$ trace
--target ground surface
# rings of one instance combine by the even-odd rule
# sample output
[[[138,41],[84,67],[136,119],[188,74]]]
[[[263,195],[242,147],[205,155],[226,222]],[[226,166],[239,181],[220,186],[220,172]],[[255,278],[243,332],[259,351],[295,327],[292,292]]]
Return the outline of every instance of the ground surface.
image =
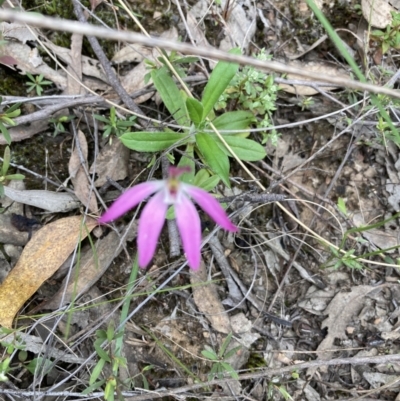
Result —
[[[1,65],[3,105],[13,104],[13,96],[20,96],[22,114],[9,129],[12,138],[10,173],[25,174],[24,181],[9,181],[2,201],[0,269],[0,322],[3,327],[18,329],[18,334],[2,329],[2,370],[9,380],[1,383],[2,399],[36,399],[45,393],[57,399],[104,398],[112,399],[109,389],[116,389],[116,396],[132,400],[163,399],[318,400],[397,400],[400,389],[399,326],[399,199],[400,169],[398,141],[371,102],[369,93],[341,86],[320,85],[324,77],[352,78],[350,69],[304,1],[284,1],[209,3],[130,2],[149,34],[227,50],[238,44],[248,56],[265,49],[272,59],[310,72],[315,81],[284,74],[272,74],[280,88],[269,112],[253,111],[259,122],[264,121],[268,131],[254,130],[249,136],[265,147],[266,158],[244,164],[267,191],[263,191],[238,163],[231,161],[231,190],[219,183],[213,192],[228,199],[228,211],[240,229],[237,235],[213,231],[213,224],[202,214],[205,243],[200,271],[189,270],[180,251],[174,253],[175,235],[165,227],[150,269],[131,274],[136,247],[137,220],[134,211],[107,228],[96,226],[96,218],[123,189],[153,177],[160,179],[172,155],[178,163],[186,148],[152,154],[128,150],[114,135],[102,135],[108,124],[93,115],[110,116],[110,106],[103,99],[121,105],[119,88],[98,60],[110,59],[113,72],[137,105],[125,103],[126,108],[166,125],[173,121],[151,83],[145,82],[146,66],[144,59],[157,60],[157,52],[146,47],[100,40],[101,56],[85,38],[3,23],[3,54],[13,58],[14,70]],[[381,16],[374,28],[387,18],[386,7],[397,5],[383,1],[373,10],[367,1],[334,1],[321,8],[370,82],[383,87],[398,71],[398,51],[391,45],[384,55],[379,40],[368,39],[369,24],[363,15]],[[95,0],[85,4],[108,25],[119,30],[140,30],[129,15],[117,5]],[[215,63],[206,59],[188,64],[186,83],[198,98]],[[75,20],[72,0],[61,2],[24,2],[25,9]],[[32,90],[26,99],[26,72],[49,81],[38,97]],[[382,95],[378,98],[395,125],[399,121],[396,101]],[[137,119],[129,130],[138,131],[150,126],[149,121]],[[271,202],[259,199],[259,195],[266,192],[279,196]],[[113,333],[122,320],[125,329],[122,338]],[[87,230],[82,231],[81,216],[86,216]],[[231,101],[219,114],[238,105]],[[59,120],[63,116],[74,116],[72,122]],[[129,116],[119,109],[118,119]],[[79,104],[76,95],[86,96]],[[91,233],[91,240],[81,238]]]

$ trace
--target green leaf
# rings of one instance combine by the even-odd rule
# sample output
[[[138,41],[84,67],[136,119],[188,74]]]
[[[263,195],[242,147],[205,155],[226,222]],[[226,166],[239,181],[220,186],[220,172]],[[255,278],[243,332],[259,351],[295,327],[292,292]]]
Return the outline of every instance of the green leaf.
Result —
[[[338,204],[337,204],[339,211],[343,213],[345,215],[347,215],[347,210],[345,202],[343,198],[339,197],[338,200]]]
[[[217,175],[213,175],[204,181],[199,185],[198,186],[208,192],[212,191],[220,181],[220,177]]]
[[[239,379],[239,375],[238,374],[230,364],[225,362],[220,362],[221,365],[228,374],[234,379]]]
[[[222,61],[218,62],[210,76],[203,93],[202,102],[204,108],[203,115],[203,120],[205,120],[219,98],[228,86],[232,79],[238,71],[239,65],[236,63]],[[231,54],[241,54],[240,49],[235,48],[230,51]]]
[[[21,103],[15,103],[14,105],[10,106],[7,110],[6,114],[8,115],[13,112],[20,108]],[[21,111],[20,110],[18,115],[19,115]]]
[[[194,179],[195,175],[195,169],[194,152],[194,148],[193,144],[188,144],[186,148],[186,150],[184,154],[181,158],[178,164],[178,167],[189,167],[190,171],[185,173],[181,175],[180,180],[185,183],[192,184],[193,184]]]
[[[230,112],[226,112],[212,121],[217,130],[240,130],[247,129],[251,123],[255,121],[255,118],[252,112],[246,111],[234,111]]]
[[[186,105],[189,116],[192,122],[197,126],[203,121],[203,107],[202,103],[197,100],[198,99],[188,97],[186,100]]]
[[[216,355],[214,351],[206,350],[202,350],[201,353],[204,357],[208,359],[217,361],[218,360],[218,356]]]
[[[6,140],[7,144],[10,145],[12,140],[9,132],[5,126],[0,122],[0,130],[3,135],[5,140]]]
[[[236,346],[238,347],[235,347],[224,354],[224,359],[227,359],[231,357],[238,352],[241,348],[241,346]]]
[[[92,385],[93,385],[102,372],[105,364],[105,360],[104,359],[100,359],[97,363],[95,367],[93,369],[89,380],[89,384]]]
[[[218,174],[226,186],[230,187],[229,176],[229,160],[227,155],[220,148],[212,136],[204,133],[199,133],[195,135],[197,145],[199,149],[202,154],[207,165],[217,174]]]
[[[188,137],[186,134],[171,132],[128,132],[119,137],[123,144],[130,149],[135,150],[141,152],[155,152],[164,150],[169,148],[178,142],[180,146],[185,143],[184,139]]]
[[[8,170],[10,163],[10,150],[9,146],[6,146],[3,157],[3,164],[1,170],[1,176],[5,176]]]
[[[218,353],[218,356],[221,358],[225,353],[226,349],[228,346],[232,338],[232,332],[230,332],[223,342],[220,349]]]
[[[82,394],[85,395],[89,394],[101,387],[105,384],[106,380],[102,380],[100,381],[95,383],[88,387],[82,391]]]
[[[186,107],[186,103],[182,94],[176,84],[170,76],[166,67],[159,68],[161,69],[151,71],[151,76],[155,86],[157,89],[166,107],[170,113],[180,126],[189,126],[189,119],[187,115]]]
[[[266,152],[263,146],[253,140],[236,136],[224,136],[224,139],[239,158],[240,160],[247,161],[257,161],[262,159],[266,156]],[[215,141],[217,141],[218,146],[223,150],[225,154],[230,155],[230,154],[223,144],[215,136]]]
[[[110,357],[105,350],[101,348],[100,344],[96,341],[94,343],[94,347],[96,351],[96,352],[101,359],[105,361],[110,363],[111,361]]]
[[[0,184],[0,198],[4,196],[4,188],[3,184]]]
[[[5,179],[10,180],[21,180],[25,179],[25,176],[21,174],[10,174],[5,176]]]

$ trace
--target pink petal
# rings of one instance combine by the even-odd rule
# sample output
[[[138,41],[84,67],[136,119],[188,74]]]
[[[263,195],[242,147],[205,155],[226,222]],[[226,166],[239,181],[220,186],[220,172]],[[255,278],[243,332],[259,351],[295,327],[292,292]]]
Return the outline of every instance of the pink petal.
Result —
[[[195,270],[199,269],[200,263],[201,231],[200,219],[197,210],[189,198],[182,194],[180,202],[175,204],[175,211],[177,224],[181,237],[184,250],[190,267]]]
[[[101,223],[106,223],[110,221],[114,220],[118,218],[136,206],[145,199],[152,194],[160,189],[165,185],[164,181],[150,181],[137,185],[123,193],[109,208],[100,218],[99,221]]]
[[[165,216],[167,211],[168,205],[165,201],[165,195],[164,191],[160,191],[146,205],[140,217],[137,242],[139,258],[139,266],[144,269],[150,262],[153,257],[162,228],[164,224]]]
[[[185,186],[183,186],[183,190],[187,192],[202,209],[219,225],[226,230],[234,232],[238,231],[237,227],[230,221],[227,215],[224,210],[219,203],[214,197],[204,190],[197,187],[186,184],[180,184]]]

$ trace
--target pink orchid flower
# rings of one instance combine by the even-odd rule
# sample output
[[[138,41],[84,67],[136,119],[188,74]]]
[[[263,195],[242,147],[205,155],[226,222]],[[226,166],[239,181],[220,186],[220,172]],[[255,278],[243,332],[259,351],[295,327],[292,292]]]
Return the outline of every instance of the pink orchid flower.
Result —
[[[177,177],[191,170],[187,168],[170,167],[168,179],[164,180],[151,181],[139,184],[123,193],[98,220],[102,224],[117,219],[151,195],[155,194],[144,208],[139,221],[137,243],[139,255],[139,266],[144,269],[150,262],[153,257],[169,205],[174,205],[177,225],[181,236],[183,247],[190,267],[195,270],[200,266],[201,231],[201,225],[198,213],[190,198],[194,200],[216,223],[226,230],[236,232],[237,228],[229,219],[222,207],[214,197],[202,189],[179,181]]]

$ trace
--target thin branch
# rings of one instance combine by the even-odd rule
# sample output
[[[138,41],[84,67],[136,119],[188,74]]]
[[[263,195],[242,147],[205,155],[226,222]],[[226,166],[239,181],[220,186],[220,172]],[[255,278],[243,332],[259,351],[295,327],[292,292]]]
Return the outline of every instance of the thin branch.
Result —
[[[7,21],[25,23],[32,26],[46,28],[51,30],[78,33],[89,36],[94,36],[106,39],[131,43],[136,43],[151,47],[158,47],[170,50],[174,50],[186,54],[190,54],[218,60],[228,61],[251,66],[264,70],[288,74],[293,74],[306,78],[315,79],[315,73],[307,71],[304,69],[295,68],[282,63],[231,54],[227,52],[212,48],[197,47],[187,44],[159,38],[149,38],[143,35],[132,32],[120,31],[104,28],[69,20],[35,15],[31,13],[17,12],[5,9],[0,11],[0,20]],[[356,81],[339,77],[330,76],[321,74],[319,77],[320,80],[345,87],[380,94],[384,94],[396,98],[400,98],[400,92],[386,87],[363,83]]]

